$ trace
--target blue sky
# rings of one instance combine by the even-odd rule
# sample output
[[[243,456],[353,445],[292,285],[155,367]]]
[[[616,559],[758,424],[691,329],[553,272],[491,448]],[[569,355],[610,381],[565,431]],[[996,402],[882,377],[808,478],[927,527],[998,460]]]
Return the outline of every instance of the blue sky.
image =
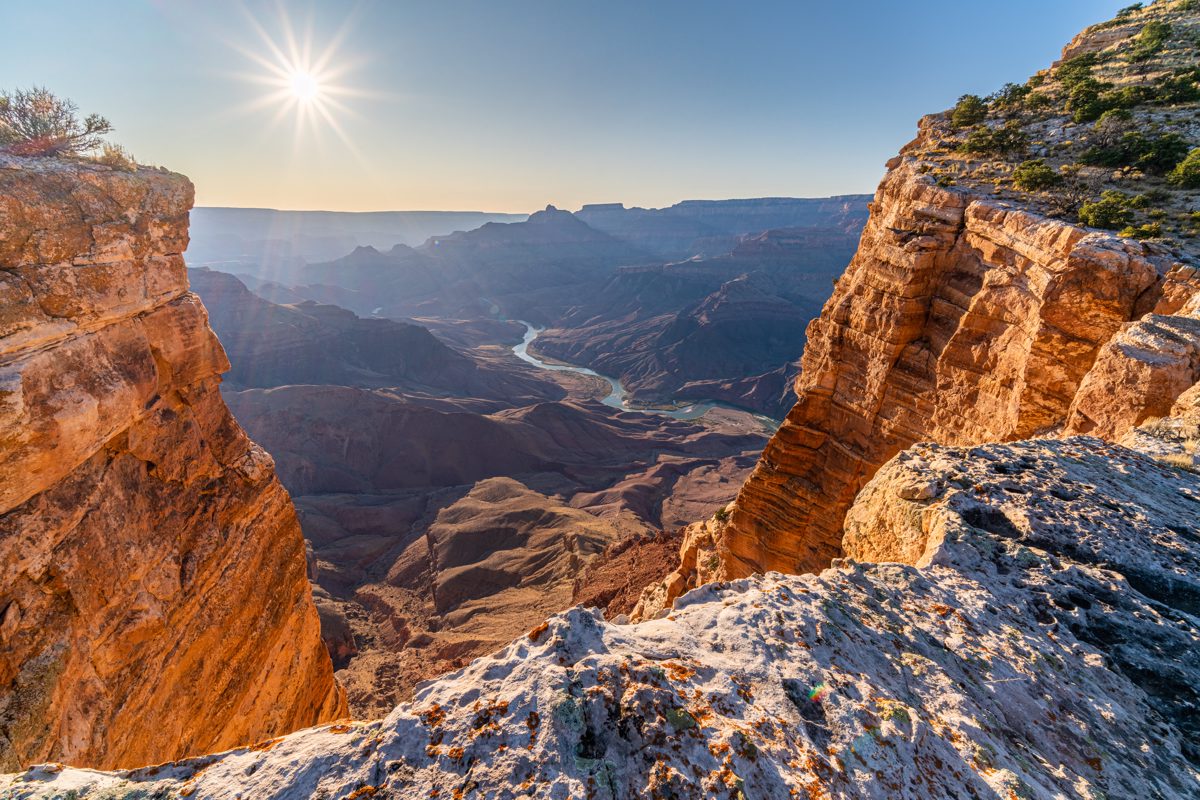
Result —
[[[1126,0],[1048,0],[881,2],[583,1],[567,0],[279,3],[250,0],[37,0],[0,0],[6,39],[0,51],[0,89],[40,84],[110,118],[119,140],[140,160],[184,172],[196,182],[198,204],[346,210],[461,209],[528,211],[551,203],[571,209],[592,201],[659,206],[690,198],[809,196],[873,191],[887,159],[912,137],[919,115],[945,108],[964,92],[985,93],[1048,66],[1069,39],[1086,25],[1111,17]],[[296,133],[297,112],[289,99],[272,100],[262,60],[273,61],[266,41],[285,42],[285,22],[318,53],[332,47],[323,101],[338,129],[323,120]]]

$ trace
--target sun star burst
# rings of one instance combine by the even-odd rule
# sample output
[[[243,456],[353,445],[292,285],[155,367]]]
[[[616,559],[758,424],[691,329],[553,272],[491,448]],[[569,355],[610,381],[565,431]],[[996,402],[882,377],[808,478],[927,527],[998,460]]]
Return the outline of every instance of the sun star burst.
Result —
[[[314,42],[313,25],[310,19],[302,34],[298,32],[286,7],[278,5],[275,12],[279,34],[273,37],[259,20],[243,7],[243,11],[258,40],[251,46],[233,45],[255,65],[252,71],[238,76],[268,88],[265,94],[242,108],[247,112],[274,108],[273,126],[292,116],[294,149],[298,150],[303,136],[307,133],[319,136],[321,128],[332,130],[349,148],[354,148],[338,119],[353,113],[342,99],[364,93],[341,84],[339,80],[352,68],[352,64],[337,53],[348,31],[352,19],[348,16],[339,29],[318,49]]]

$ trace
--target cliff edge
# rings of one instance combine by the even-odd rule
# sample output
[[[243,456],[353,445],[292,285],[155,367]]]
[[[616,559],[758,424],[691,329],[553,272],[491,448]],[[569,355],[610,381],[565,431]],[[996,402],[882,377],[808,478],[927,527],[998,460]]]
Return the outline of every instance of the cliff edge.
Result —
[[[244,435],[218,395],[219,375],[229,366],[198,298],[189,292],[183,260],[193,188],[184,176],[147,168],[132,172],[61,160],[0,158],[0,641],[0,767],[11,769],[51,759],[83,766],[128,767],[219,749],[334,718],[345,712],[344,696],[336,685],[305,576],[304,545],[290,498],[275,477],[271,458]]]

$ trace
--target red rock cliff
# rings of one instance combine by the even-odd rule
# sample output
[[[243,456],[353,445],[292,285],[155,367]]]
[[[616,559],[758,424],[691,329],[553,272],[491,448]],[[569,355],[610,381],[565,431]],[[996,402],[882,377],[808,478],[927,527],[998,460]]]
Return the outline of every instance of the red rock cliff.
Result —
[[[133,173],[48,160],[1,159],[0,169],[0,768],[51,759],[98,767],[137,766],[249,742],[339,716],[346,706],[323,644],[305,573],[303,541],[289,496],[276,479],[271,458],[239,429],[218,394],[219,376],[229,365],[198,298],[189,292],[183,259],[193,188],[183,176],[145,168]]]
[[[772,570],[791,573],[821,570],[842,553],[843,519],[858,492],[887,460],[919,441],[956,445],[1011,441],[1035,436],[1086,433],[1116,442],[1137,424],[1169,413],[1177,398],[1200,378],[1200,304],[1193,238],[1147,243],[1050,217],[1053,195],[1015,190],[1012,162],[963,154],[963,130],[954,130],[945,114],[922,119],[919,136],[892,161],[876,195],[857,252],[820,316],[808,328],[795,406],[766,448],[757,467],[724,518],[693,525],[684,540],[681,568],[647,591],[637,615],[655,614],[683,592],[708,581]],[[1044,110],[1019,117],[1029,140],[1051,153],[1074,153],[1095,136],[1092,125],[1075,125],[1052,109],[1066,94],[1053,71],[1039,77]],[[1143,82],[1151,93],[1165,72],[1129,67],[1129,36],[1141,28],[1136,24],[1116,38],[1105,25],[1093,29],[1067,48],[1101,51],[1096,72],[1111,80]],[[1094,195],[1109,185],[1158,190],[1161,203],[1186,205],[1195,198],[1164,181],[1091,168]],[[1143,15],[1169,15],[1176,31],[1200,29],[1196,13],[1158,5]],[[1175,105],[1167,112],[1139,106],[1130,119],[1152,133],[1162,113],[1187,114],[1195,105]],[[1180,33],[1160,59],[1194,52]],[[1019,123],[1001,118],[989,123],[995,128]]]

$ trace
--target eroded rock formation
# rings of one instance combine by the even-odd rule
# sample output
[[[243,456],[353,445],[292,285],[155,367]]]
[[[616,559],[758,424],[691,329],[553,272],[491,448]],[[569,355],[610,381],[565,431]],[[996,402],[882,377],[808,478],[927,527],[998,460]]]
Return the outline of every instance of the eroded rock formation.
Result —
[[[796,387],[798,400],[733,505],[727,522],[712,520],[693,526],[683,544],[680,568],[649,589],[639,613],[660,613],[681,593],[712,579],[738,578],[760,571],[804,572],[822,569],[842,553],[843,518],[854,497],[885,461],[916,442],[971,444],[1083,432],[1115,441],[1147,418],[1166,415],[1177,398],[1200,378],[1200,333],[1196,299],[1200,282],[1187,254],[1172,241],[1142,242],[1138,230],[1119,236],[1048,215],[1065,198],[1020,191],[1011,180],[1013,165],[979,164],[963,153],[962,136],[942,114],[922,119],[918,137],[889,163],[856,254],[818,319],[812,321]],[[1070,45],[1069,52],[1105,51],[1099,62],[1106,80],[1137,81],[1149,98],[1165,68],[1190,51],[1183,34],[1157,67],[1129,67],[1128,32],[1115,39],[1100,25]],[[1019,117],[1027,140],[1038,136],[1070,152],[1068,119],[1051,113]],[[1160,2],[1144,13],[1151,17],[1168,15],[1178,30],[1196,31],[1196,16]],[[1065,94],[1055,73],[1040,75],[1043,103],[1058,103]]]
[[[290,499],[274,475],[272,459],[234,423],[218,393],[219,376],[229,365],[197,297],[189,293],[183,258],[193,189],[185,177],[158,170],[123,171],[58,161],[4,159],[0,161],[0,639],[0,766],[11,769],[48,758],[98,767],[133,766],[224,748],[334,718],[346,708],[319,631],[304,571],[304,545]]]

